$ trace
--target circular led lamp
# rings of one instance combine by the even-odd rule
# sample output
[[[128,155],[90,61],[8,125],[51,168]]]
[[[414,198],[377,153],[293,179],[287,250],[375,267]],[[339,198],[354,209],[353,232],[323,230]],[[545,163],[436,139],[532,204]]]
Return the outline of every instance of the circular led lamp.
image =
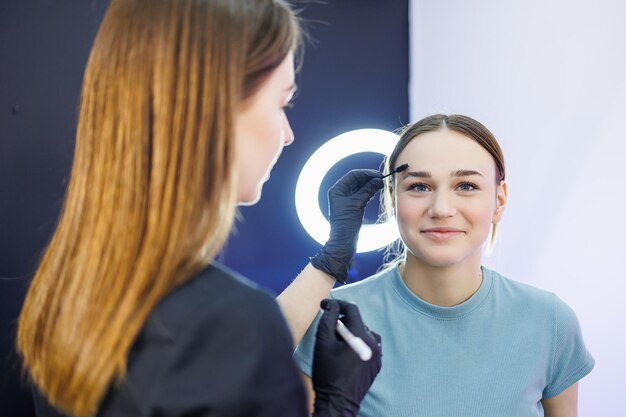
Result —
[[[298,179],[295,192],[295,201],[297,214],[303,226],[309,235],[322,245],[329,239],[330,225],[320,209],[318,198],[319,192],[323,178],[333,166],[341,160],[352,155],[364,152],[375,152],[386,156],[391,153],[399,138],[396,134],[387,131],[376,129],[360,129],[344,133],[328,141],[314,152],[304,166]],[[391,218],[381,224],[363,225],[360,231],[357,246],[357,253],[372,251],[383,247],[398,239],[399,234],[395,218]]]

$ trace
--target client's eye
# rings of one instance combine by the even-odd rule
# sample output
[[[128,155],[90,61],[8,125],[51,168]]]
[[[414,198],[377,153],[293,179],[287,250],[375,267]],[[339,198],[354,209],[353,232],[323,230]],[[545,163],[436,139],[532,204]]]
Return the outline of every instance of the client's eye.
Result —
[[[459,184],[457,188],[462,191],[473,191],[478,189],[478,187],[476,184],[469,182],[464,182],[460,184]]]
[[[430,190],[428,189],[430,189],[428,185],[424,183],[416,182],[418,183],[413,183],[408,186],[408,190],[411,190],[419,192],[425,192]]]

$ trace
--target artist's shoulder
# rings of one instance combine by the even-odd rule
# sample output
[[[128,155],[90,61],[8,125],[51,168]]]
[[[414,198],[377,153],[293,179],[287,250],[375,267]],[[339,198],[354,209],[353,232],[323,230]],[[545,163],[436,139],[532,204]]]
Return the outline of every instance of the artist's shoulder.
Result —
[[[266,300],[274,300],[274,295],[270,293],[267,289],[259,285],[233,270],[217,262],[213,262],[208,266],[191,281],[188,291],[193,292],[202,292],[204,295],[203,299],[206,301],[206,294],[210,292],[215,298],[228,301],[239,300],[249,302],[262,302]]]
[[[253,282],[224,266],[217,263],[212,263],[195,276],[166,296],[157,306],[151,315],[152,321],[163,328],[172,329],[180,329],[191,326],[195,323],[213,320],[219,320],[225,317],[232,323],[239,321],[243,324],[264,320],[280,318],[280,312],[273,295]]]
[[[129,355],[128,378],[123,387],[131,401],[151,410],[137,415],[154,415],[153,409],[163,409],[162,404],[181,393],[194,404],[206,404],[205,409],[220,408],[231,401],[234,394],[245,396],[257,384],[291,392],[296,389],[282,386],[298,380],[296,372],[289,374],[293,349],[291,335],[274,297],[237,273],[217,264],[211,264],[166,296],[150,314]],[[213,387],[209,390],[198,390],[193,388],[202,385]],[[110,416],[118,416],[118,412],[110,412]],[[279,370],[272,369],[277,363]]]

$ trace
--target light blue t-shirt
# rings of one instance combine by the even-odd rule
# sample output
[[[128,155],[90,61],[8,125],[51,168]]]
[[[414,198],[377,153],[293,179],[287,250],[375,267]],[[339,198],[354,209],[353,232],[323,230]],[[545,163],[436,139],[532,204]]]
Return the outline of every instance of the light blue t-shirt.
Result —
[[[544,415],[540,401],[557,395],[589,373],[594,365],[594,360],[585,347],[578,321],[572,309],[553,294],[509,279],[483,267],[483,281],[477,292],[466,302],[452,307],[442,307],[429,304],[410,291],[401,278],[396,266],[362,281],[332,290],[332,297],[357,304],[366,324],[382,336],[382,369],[361,404],[359,417],[532,417]],[[303,372],[310,375],[315,331],[318,323],[317,318],[297,348],[294,358]]]

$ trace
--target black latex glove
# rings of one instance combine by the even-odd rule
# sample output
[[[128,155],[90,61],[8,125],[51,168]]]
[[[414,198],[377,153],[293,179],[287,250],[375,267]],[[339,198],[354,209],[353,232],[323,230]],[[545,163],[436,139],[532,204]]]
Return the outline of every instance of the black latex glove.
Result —
[[[375,170],[367,169],[351,170],[328,190],[330,232],[329,239],[318,253],[310,260],[314,267],[327,273],[342,283],[346,282],[351,261],[355,254],[358,234],[362,224],[365,208],[375,193],[383,187],[382,174]]]
[[[381,339],[379,335],[369,330],[362,321],[360,314],[356,305],[344,301],[327,299],[322,301],[321,306],[325,311],[320,319],[316,335],[312,371],[313,386],[315,393],[314,413],[312,417],[351,417],[356,416],[361,402],[380,370],[382,364]],[[337,321],[341,316],[342,321],[354,335],[360,337],[372,350],[372,357],[367,361],[363,361],[341,337],[336,331]]]

